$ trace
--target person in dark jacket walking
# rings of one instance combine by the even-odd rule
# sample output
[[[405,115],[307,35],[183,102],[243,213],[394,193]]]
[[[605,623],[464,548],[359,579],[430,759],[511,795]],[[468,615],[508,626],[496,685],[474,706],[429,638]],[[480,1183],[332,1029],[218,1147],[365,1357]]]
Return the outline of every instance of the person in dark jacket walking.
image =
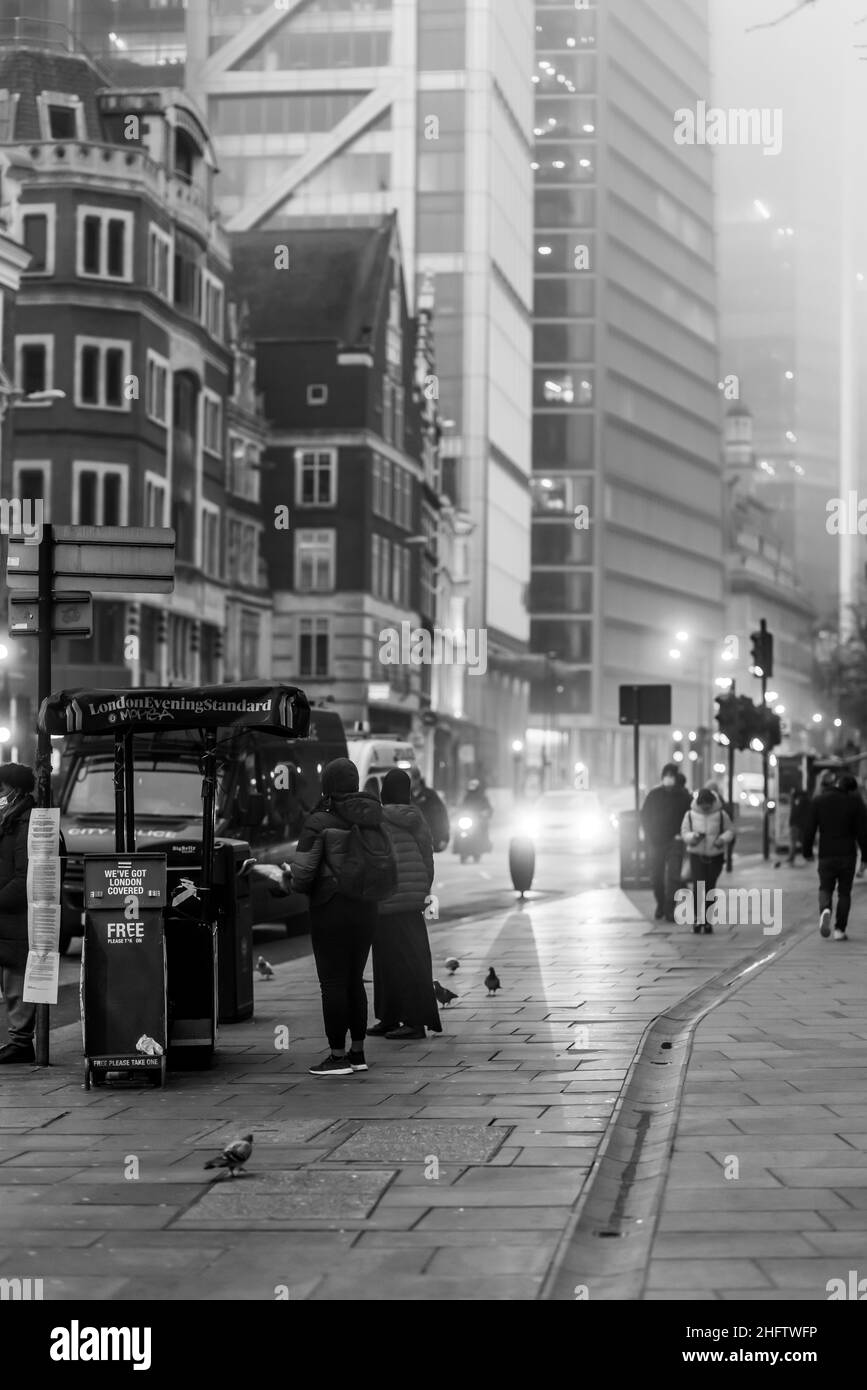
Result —
[[[692,798],[686,786],[678,784],[678,769],[674,763],[663,766],[661,783],[649,791],[640,813],[641,825],[648,848],[648,856],[656,904],[655,919],[674,921],[674,895],[679,883],[683,854],[683,845],[680,835],[681,823],[691,804]]]
[[[24,979],[28,950],[27,877],[28,856],[27,843],[35,780],[32,769],[19,763],[0,764],[0,986],[7,1010],[9,1043],[0,1049],[0,1064],[35,1063],[34,1040],[36,1005],[23,1000]]]
[[[309,896],[312,947],[321,990],[325,1029],[331,1052],[320,1064],[308,1070],[316,1076],[346,1075],[368,1069],[364,1053],[368,1005],[363,976],[376,925],[378,904],[346,897],[338,891],[336,876],[345,858],[352,826],[383,828],[383,809],[377,796],[359,790],[358,768],[347,758],[337,758],[325,767],[322,779],[322,800],[303,825],[291,871],[292,888]],[[346,1053],[347,1031],[351,1040],[350,1053]]]
[[[795,864],[798,852],[802,849],[802,839],[809,813],[810,803],[810,798],[807,792],[801,788],[795,788],[791,794],[789,820],[789,839],[790,845],[787,863],[791,865]]]
[[[818,853],[820,932],[824,938],[830,937],[833,898],[836,887],[837,900],[834,928],[834,940],[845,940],[851,901],[851,892],[859,848],[863,859],[867,854],[867,810],[858,792],[858,785],[854,776],[843,774],[836,785],[821,791],[808,808],[803,837],[803,853],[806,861],[812,860],[814,841],[818,832]]]
[[[417,765],[413,765],[410,772],[412,802],[423,814],[432,838],[434,851],[439,852],[447,848],[450,838],[450,825],[448,813],[445,804],[433,788],[428,787]]]
[[[433,848],[430,832],[421,809],[411,803],[411,780],[404,771],[394,768],[385,776],[382,786],[382,802],[398,865],[398,890],[380,904],[373,945],[374,1008],[380,1022],[368,1032],[395,1040],[423,1040],[428,1028],[437,1033],[442,1030],[433,984],[432,960],[424,913],[434,875]]]

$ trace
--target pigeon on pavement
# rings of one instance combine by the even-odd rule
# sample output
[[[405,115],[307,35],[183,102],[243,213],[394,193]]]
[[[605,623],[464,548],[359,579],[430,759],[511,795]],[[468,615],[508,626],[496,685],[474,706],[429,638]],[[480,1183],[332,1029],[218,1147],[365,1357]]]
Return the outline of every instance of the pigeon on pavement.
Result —
[[[260,976],[265,979],[273,978],[274,972],[270,964],[260,955],[257,960],[256,965]]]
[[[489,996],[495,995],[497,990],[501,988],[501,983],[493,966],[491,966],[485,978],[485,986],[487,987]]]
[[[460,967],[460,963],[456,958],[451,957],[446,960],[445,965],[451,975]]]
[[[205,1170],[223,1167],[229,1168],[230,1176],[234,1177],[236,1171],[243,1171],[244,1166],[251,1156],[253,1141],[253,1134],[249,1134],[240,1139],[232,1142],[223,1150],[222,1154],[208,1161],[204,1166]]]
[[[440,1004],[446,1006],[454,999],[458,997],[455,993],[443,987],[440,982],[435,980],[433,984],[435,996]]]

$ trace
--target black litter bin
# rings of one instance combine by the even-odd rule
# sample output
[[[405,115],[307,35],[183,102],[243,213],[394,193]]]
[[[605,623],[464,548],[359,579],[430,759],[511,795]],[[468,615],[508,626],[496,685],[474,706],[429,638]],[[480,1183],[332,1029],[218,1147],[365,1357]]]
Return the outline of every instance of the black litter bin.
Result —
[[[620,887],[632,891],[651,890],[652,883],[646,845],[638,827],[639,840],[636,840],[638,814],[633,810],[619,813],[620,855]]]
[[[166,845],[169,905],[166,910],[166,926],[169,1068],[192,1069],[210,1066],[213,1060],[217,1022],[216,920],[202,920],[199,889],[202,873],[202,842],[179,842]]]
[[[237,1023],[252,1017],[254,1008],[252,908],[249,876],[239,877],[239,871],[251,853],[249,845],[242,841],[217,840],[215,846],[213,886],[213,900],[217,913],[218,996],[218,1023],[223,1024]]]

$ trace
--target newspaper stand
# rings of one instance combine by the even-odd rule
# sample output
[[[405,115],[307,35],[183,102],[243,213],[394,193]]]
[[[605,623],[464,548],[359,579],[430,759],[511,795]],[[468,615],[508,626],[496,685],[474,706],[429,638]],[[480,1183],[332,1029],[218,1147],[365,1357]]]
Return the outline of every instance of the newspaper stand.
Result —
[[[87,856],[84,893],[86,920],[82,959],[82,1016],[85,1062],[85,1088],[104,1083],[110,1073],[165,1086],[167,1045],[166,956],[163,914],[166,906],[166,859],[165,855]]]
[[[158,1072],[153,1064],[142,1065],[135,1059],[163,1050],[158,1073],[164,1081],[166,1066],[199,1067],[211,1065],[216,1041],[218,1006],[218,935],[225,875],[216,872],[215,816],[218,769],[234,731],[253,729],[288,740],[308,736],[311,709],[305,693],[297,687],[242,681],[233,685],[152,689],[81,690],[56,693],[43,702],[38,720],[42,731],[54,737],[72,733],[84,738],[114,733],[115,856],[85,856],[86,905],[92,937],[86,937],[82,968],[82,1010],[86,1052],[99,1035],[99,1022],[110,1014],[120,1016],[136,991],[149,995],[142,1034],[130,1040],[133,1059],[129,1071]],[[135,734],[157,730],[198,730],[202,735],[201,753],[203,824],[201,845],[187,847],[198,852],[193,891],[176,892],[182,869],[171,849],[166,855],[135,855]],[[140,960],[150,964],[131,990],[120,959],[115,967],[87,942],[110,923],[138,923],[143,934],[132,939],[147,941],[154,951],[143,950]],[[146,867],[145,879],[115,878],[119,885],[144,880],[149,897],[127,892],[115,898],[91,901],[88,889],[105,892],[105,871],[122,865]],[[90,1055],[85,1085],[117,1068],[95,1067]],[[123,977],[123,998],[110,1001],[103,997]],[[119,955],[127,947],[109,946],[106,930],[104,956]],[[140,914],[150,914],[162,916],[161,930]],[[117,1032],[110,1032],[108,1052],[116,1045]],[[160,1018],[165,1019],[162,1037],[150,1029],[160,1029]],[[125,1054],[120,1050],[107,1060],[119,1061]],[[125,912],[139,911],[139,918],[126,917]],[[122,896],[139,902],[120,902]],[[167,875],[173,880],[167,893]]]

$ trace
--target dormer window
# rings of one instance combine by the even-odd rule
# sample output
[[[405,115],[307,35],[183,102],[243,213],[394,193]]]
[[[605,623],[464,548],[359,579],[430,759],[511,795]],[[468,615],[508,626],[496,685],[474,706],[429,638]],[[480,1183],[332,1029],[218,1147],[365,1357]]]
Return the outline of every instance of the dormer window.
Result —
[[[53,92],[43,92],[37,97],[42,138],[46,140],[68,141],[85,138],[84,111],[82,101],[77,95]]]

